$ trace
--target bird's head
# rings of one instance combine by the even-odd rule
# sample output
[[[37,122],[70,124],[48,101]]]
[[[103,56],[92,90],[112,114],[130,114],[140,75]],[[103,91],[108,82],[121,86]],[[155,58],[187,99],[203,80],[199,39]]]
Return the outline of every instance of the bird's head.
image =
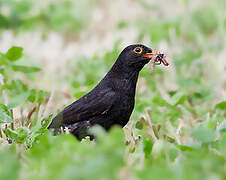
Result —
[[[140,71],[144,66],[146,64],[151,60],[153,55],[152,50],[152,49],[145,46],[141,44],[136,44],[128,46],[121,52],[117,61],[119,61],[123,66],[123,68],[130,69],[132,69]]]

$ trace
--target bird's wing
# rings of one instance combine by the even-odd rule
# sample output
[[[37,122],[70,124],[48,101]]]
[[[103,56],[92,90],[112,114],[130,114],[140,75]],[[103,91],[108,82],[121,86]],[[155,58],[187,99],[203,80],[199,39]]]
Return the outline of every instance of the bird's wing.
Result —
[[[53,119],[51,124],[49,128],[58,128],[63,125],[69,125],[81,121],[89,120],[91,117],[107,113],[112,107],[117,98],[116,94],[114,91],[110,90],[103,90],[105,91],[95,92],[91,92],[81,98],[70,105],[68,106]]]

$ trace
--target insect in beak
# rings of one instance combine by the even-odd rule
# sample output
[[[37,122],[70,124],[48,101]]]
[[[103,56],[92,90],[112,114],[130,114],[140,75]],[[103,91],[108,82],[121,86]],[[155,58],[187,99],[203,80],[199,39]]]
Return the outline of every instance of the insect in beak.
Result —
[[[164,53],[157,51],[156,53],[157,55],[155,59],[156,60],[154,60],[156,65],[160,65],[161,63],[166,66],[170,65],[169,64],[166,60],[166,55]]]
[[[156,56],[154,60],[155,65],[160,65],[161,63],[166,66],[170,65],[169,64],[166,60],[166,55],[163,53],[159,51],[154,51],[151,53],[147,53],[142,56],[149,59],[152,59],[153,56]]]

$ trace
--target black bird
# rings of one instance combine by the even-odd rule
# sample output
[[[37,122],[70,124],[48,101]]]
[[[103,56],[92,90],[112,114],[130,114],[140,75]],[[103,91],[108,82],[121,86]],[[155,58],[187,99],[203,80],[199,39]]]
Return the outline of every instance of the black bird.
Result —
[[[55,117],[53,119],[48,129],[54,129],[55,134],[62,129],[68,128],[70,132],[74,135],[79,139],[81,139],[88,135],[88,129],[93,126],[97,124],[108,130],[114,125],[119,125],[122,127],[126,125],[129,119],[134,108],[136,86],[138,77],[140,71],[152,58],[152,49],[149,48],[141,44],[135,44],[127,47],[123,50],[110,70],[94,89],[67,107]]]

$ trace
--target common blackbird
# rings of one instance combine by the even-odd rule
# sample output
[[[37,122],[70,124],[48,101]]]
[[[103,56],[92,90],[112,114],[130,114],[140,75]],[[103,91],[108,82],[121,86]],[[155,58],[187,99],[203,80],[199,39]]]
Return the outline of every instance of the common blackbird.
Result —
[[[55,117],[53,119],[48,129],[53,129],[55,134],[66,128],[75,136],[79,139],[81,139],[88,135],[93,136],[88,133],[89,128],[97,124],[108,130],[114,125],[118,125],[122,127],[126,125],[129,119],[134,108],[136,86],[138,77],[140,71],[152,58],[152,49],[145,46],[141,44],[135,44],[127,47],[122,51],[114,64],[110,70],[94,89],[64,109]]]

